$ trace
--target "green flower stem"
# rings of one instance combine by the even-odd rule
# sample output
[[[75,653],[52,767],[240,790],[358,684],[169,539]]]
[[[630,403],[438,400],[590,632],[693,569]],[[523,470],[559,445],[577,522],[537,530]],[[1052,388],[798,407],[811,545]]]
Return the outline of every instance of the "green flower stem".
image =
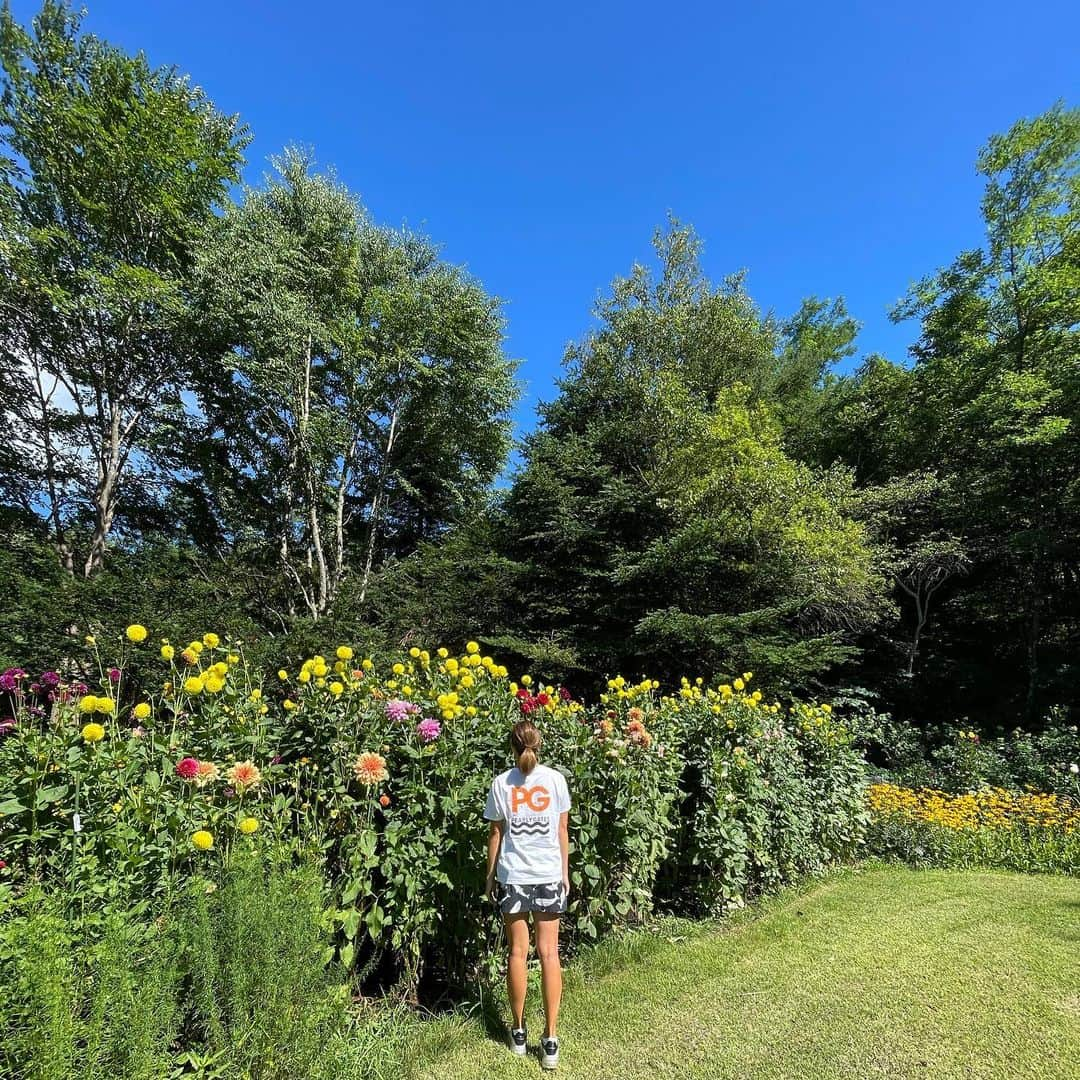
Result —
[[[80,811],[80,802],[81,786],[80,775],[77,771],[75,778],[74,806],[72,822],[71,857],[69,888],[69,914],[73,911],[77,889],[77,877],[79,833],[75,826],[75,821]]]

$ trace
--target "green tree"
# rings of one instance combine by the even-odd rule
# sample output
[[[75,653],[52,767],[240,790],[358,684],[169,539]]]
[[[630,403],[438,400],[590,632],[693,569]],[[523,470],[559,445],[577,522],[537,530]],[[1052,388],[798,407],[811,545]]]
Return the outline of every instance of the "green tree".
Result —
[[[1024,709],[1030,720],[1039,705],[1042,650],[1052,640],[1076,633],[1075,604],[1080,552],[1080,506],[1075,479],[1080,473],[1080,435],[1074,422],[1080,403],[1076,366],[1080,339],[1080,111],[1057,106],[1037,118],[1018,121],[1007,133],[991,138],[977,160],[987,185],[982,203],[986,244],[959,256],[952,265],[916,285],[895,315],[922,318],[922,337],[915,349],[923,408],[931,415],[918,464],[934,463],[957,498],[945,510],[950,531],[965,531],[993,570],[1001,601],[1017,612],[1027,678]]]
[[[160,501],[160,477],[148,454],[181,411],[195,358],[187,335],[188,275],[194,238],[237,179],[247,136],[236,120],[219,114],[203,93],[171,69],[152,69],[142,55],[134,57],[79,30],[79,19],[66,3],[47,0],[29,30],[15,21],[6,3],[0,16],[0,63],[2,67],[0,191],[0,300],[5,314],[2,350],[7,418],[12,428],[21,484],[7,493],[27,510],[44,511],[61,561],[69,573],[96,574],[104,565],[107,543],[126,502]]]
[[[954,497],[946,482],[934,473],[911,471],[879,485],[865,488],[860,492],[859,513],[880,545],[882,572],[886,573],[898,590],[902,603],[910,608],[912,627],[905,651],[904,676],[909,679],[913,677],[923,635],[927,628],[938,593],[971,567],[973,552],[963,536],[951,534],[942,527],[943,515]]]
[[[801,684],[850,654],[850,638],[880,613],[882,592],[867,537],[844,508],[853,495],[845,472],[819,472],[788,457],[778,416],[802,414],[831,361],[849,350],[853,328],[841,305],[809,301],[788,325],[760,315],[737,277],[713,287],[700,271],[698,242],[691,231],[676,225],[656,239],[660,273],[636,266],[597,307],[598,329],[568,351],[559,397],[543,409],[544,426],[525,442],[525,464],[505,500],[506,529],[503,552],[518,568],[514,611],[537,653],[558,650],[589,674],[618,670],[674,675],[693,668],[731,672],[751,662],[778,680]]]
[[[686,393],[676,377],[670,378],[661,399],[667,415],[658,467],[649,480],[659,508],[666,512],[666,529],[638,555],[623,559],[615,577],[620,585],[651,598],[656,607],[638,622],[637,632],[665,655],[669,667],[688,651],[710,670],[736,671],[745,665],[787,682],[803,683],[817,672],[850,656],[852,636],[880,618],[884,591],[866,531],[847,511],[854,499],[850,476],[841,470],[818,472],[788,457],[782,446],[782,427],[766,404],[750,404],[746,388],[737,384],[724,391],[706,408]]]
[[[923,446],[927,434],[922,426],[928,417],[916,371],[876,354],[866,358],[852,374],[826,377],[815,396],[812,407],[804,412],[798,427],[785,433],[785,441],[801,459],[821,467],[840,462],[852,469],[859,485],[878,485],[906,472],[915,464],[924,462]]]
[[[376,227],[353,196],[331,177],[313,174],[309,156],[288,150],[262,189],[252,189],[210,229],[198,259],[199,317],[204,329],[218,340],[223,363],[198,384],[204,418],[183,496],[217,541],[258,553],[272,546],[286,614],[321,618],[331,609],[349,572],[358,574],[361,605],[380,549],[408,549],[446,525],[499,472],[508,449],[508,409],[514,394],[512,367],[502,353],[502,322],[497,302],[458,269],[441,262],[429,240]]]

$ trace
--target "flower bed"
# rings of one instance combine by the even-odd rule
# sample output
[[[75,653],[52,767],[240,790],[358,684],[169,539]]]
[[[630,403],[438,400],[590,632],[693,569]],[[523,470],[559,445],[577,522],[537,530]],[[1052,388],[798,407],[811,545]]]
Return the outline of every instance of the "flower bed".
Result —
[[[658,902],[670,908],[718,913],[753,894],[856,852],[864,826],[862,764],[827,704],[782,707],[751,688],[752,673],[714,687],[689,678],[667,695],[654,680],[613,678],[597,702],[585,705],[563,689],[523,676],[517,681],[474,641],[458,654],[414,647],[398,658],[357,657],[347,644],[263,679],[244,660],[243,647],[211,633],[184,645],[150,641],[147,629],[133,624],[111,654],[92,638],[78,675],[4,673],[5,709],[0,709],[0,889],[23,891],[34,881],[66,897],[73,918],[95,908],[163,900],[195,875],[211,877],[238,854],[269,846],[323,872],[337,958],[370,981],[397,980],[414,991],[424,976],[452,984],[476,973],[491,956],[498,924],[483,901],[484,797],[492,775],[509,765],[508,727],[524,714],[536,721],[544,737],[543,759],[565,771],[573,794],[569,943],[645,917]]]
[[[867,795],[872,821],[868,839],[871,850],[918,864],[995,867],[1028,871],[1080,873],[1080,800],[1069,795],[1009,791],[1001,788],[986,788],[954,795],[931,789],[912,789],[884,783],[870,786]]]

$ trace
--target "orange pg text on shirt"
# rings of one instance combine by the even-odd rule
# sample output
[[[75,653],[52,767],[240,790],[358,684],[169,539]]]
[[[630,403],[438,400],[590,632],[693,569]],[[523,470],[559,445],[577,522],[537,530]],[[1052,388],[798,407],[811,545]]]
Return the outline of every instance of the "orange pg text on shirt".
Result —
[[[523,804],[529,809],[539,812],[547,809],[550,804],[550,795],[547,789],[541,785],[529,788],[516,786],[511,789],[511,812],[517,812]]]

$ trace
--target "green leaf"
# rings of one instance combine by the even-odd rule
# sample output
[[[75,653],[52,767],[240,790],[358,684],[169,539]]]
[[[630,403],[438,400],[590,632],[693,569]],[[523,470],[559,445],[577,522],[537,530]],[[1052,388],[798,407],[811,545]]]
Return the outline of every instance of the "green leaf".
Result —
[[[385,925],[385,919],[383,910],[376,904],[366,915],[365,920],[370,936],[374,939],[378,939],[382,932]]]
[[[69,785],[64,784],[46,788],[41,788],[36,792],[35,799],[35,809],[39,809],[51,803],[58,801],[66,796],[70,789]]]
[[[347,939],[351,940],[355,937],[359,924],[361,913],[357,908],[352,908],[342,914],[342,923],[343,931]]]

